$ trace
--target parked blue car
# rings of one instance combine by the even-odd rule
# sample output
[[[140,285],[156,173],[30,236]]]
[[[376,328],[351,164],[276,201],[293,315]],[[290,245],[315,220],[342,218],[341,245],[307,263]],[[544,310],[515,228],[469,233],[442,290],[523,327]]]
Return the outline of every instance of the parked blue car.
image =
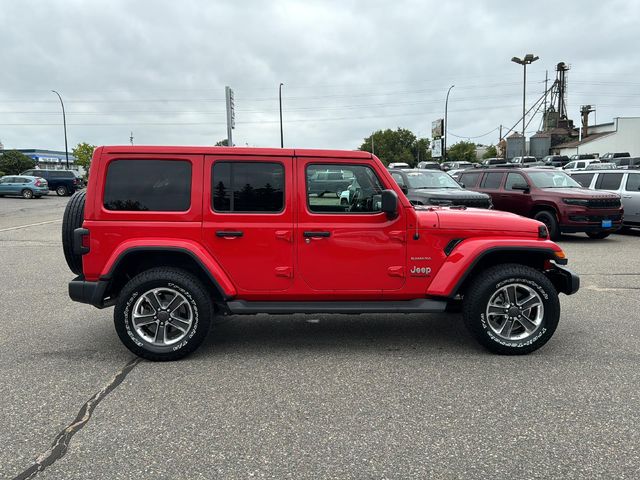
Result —
[[[5,196],[21,196],[26,199],[39,198],[44,195],[47,195],[49,191],[49,187],[47,181],[43,178],[31,176],[12,176],[8,175],[0,178],[0,197]]]

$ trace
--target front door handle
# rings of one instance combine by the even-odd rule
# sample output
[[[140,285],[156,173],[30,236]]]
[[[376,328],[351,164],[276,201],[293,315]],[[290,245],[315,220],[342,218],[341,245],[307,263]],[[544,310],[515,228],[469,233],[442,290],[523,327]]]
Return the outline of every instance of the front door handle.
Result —
[[[626,198],[629,199],[633,197],[630,195],[623,195],[622,198]]]
[[[216,231],[216,236],[222,238],[233,238],[242,237],[243,235],[243,231]]]
[[[302,235],[306,238],[325,238],[330,237],[330,232],[328,231],[304,231]]]

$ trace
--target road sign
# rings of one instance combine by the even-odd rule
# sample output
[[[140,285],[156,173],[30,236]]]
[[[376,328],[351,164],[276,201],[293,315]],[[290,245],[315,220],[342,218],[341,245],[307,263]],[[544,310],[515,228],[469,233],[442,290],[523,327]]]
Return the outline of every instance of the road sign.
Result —
[[[431,143],[431,149],[432,157],[437,158],[443,157],[442,156],[442,139],[440,138],[436,138],[438,139],[433,139]]]
[[[443,136],[444,126],[444,120],[442,119],[438,119],[432,122],[432,138],[440,138]]]

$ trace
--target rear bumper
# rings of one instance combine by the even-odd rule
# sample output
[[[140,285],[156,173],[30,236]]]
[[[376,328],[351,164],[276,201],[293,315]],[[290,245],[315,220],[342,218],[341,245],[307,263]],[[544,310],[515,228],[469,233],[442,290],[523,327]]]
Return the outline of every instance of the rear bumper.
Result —
[[[70,282],[68,288],[70,298],[74,301],[92,305],[98,308],[103,308],[110,306],[111,302],[104,302],[104,296],[109,282],[100,280],[96,282],[86,281],[82,275],[80,275]]]
[[[554,285],[558,292],[564,293],[567,295],[571,295],[575,293],[579,290],[580,284],[579,276],[568,269],[554,264],[554,268],[551,269],[544,272]]]

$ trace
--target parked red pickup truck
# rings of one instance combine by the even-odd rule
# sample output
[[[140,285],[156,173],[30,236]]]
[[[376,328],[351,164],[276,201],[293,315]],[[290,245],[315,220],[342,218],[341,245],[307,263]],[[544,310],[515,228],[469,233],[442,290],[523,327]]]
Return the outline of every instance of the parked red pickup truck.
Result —
[[[492,352],[523,355],[545,344],[555,331],[560,316],[559,293],[572,294],[579,288],[579,278],[562,266],[568,262],[561,248],[550,240],[544,224],[508,213],[461,207],[420,207],[411,205],[382,163],[368,152],[210,147],[149,147],[113,146],[97,148],[93,157],[88,188],[71,198],[63,218],[63,247],[69,267],[78,275],[69,285],[70,298],[102,308],[115,305],[114,324],[121,341],[135,354],[153,360],[175,360],[195,350],[203,341],[216,315],[311,313],[437,313],[455,309],[462,303],[464,321],[476,339]],[[319,195],[311,182],[325,171],[339,171],[357,187],[346,204],[334,195]]]

